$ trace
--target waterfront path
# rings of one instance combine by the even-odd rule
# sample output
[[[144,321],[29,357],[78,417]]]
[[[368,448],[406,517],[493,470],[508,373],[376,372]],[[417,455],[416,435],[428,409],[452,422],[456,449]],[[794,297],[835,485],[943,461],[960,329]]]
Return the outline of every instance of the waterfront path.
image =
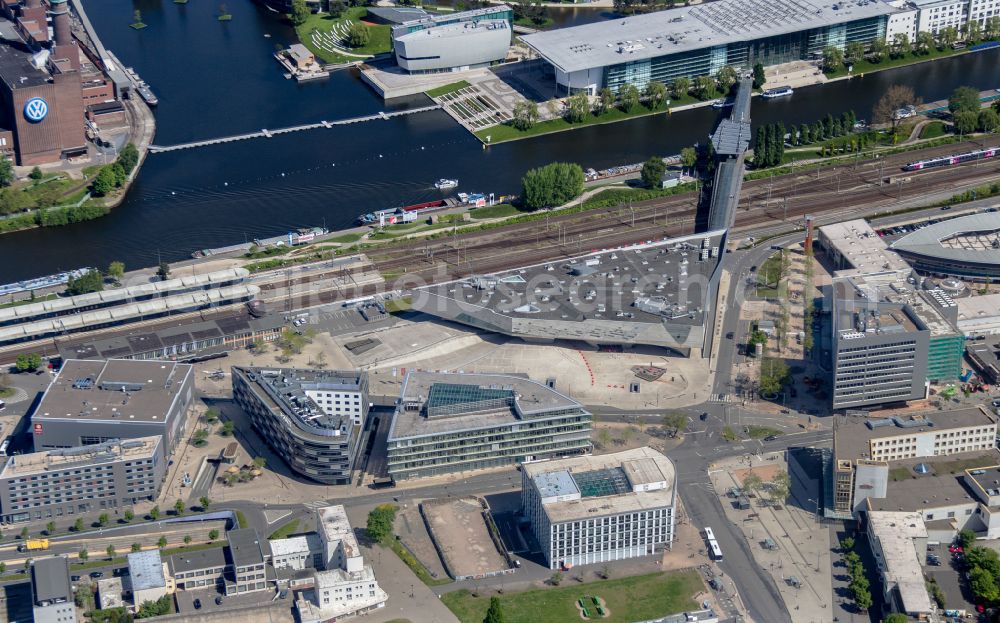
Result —
[[[312,129],[327,128],[339,125],[346,125],[371,121],[380,120],[426,112],[441,109],[440,105],[435,104],[427,106],[391,112],[380,112],[376,114],[350,118],[334,121],[322,121],[315,123],[276,129],[263,129],[259,131],[248,133],[166,146],[149,145],[149,153],[157,153],[188,149],[257,138],[270,138],[276,135]]]

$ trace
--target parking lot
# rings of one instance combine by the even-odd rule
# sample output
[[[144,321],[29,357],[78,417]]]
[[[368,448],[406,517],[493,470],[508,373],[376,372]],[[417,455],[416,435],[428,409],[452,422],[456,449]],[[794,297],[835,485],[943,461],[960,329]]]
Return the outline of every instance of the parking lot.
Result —
[[[265,620],[284,623],[294,621],[292,593],[288,592],[285,600],[278,599],[275,591],[262,591],[236,596],[224,596],[220,590],[213,588],[197,590],[180,590],[175,594],[178,613],[188,615],[200,615],[221,614],[227,611],[250,609],[268,615]],[[247,623],[246,615],[242,611],[240,615],[232,614],[233,619]]]

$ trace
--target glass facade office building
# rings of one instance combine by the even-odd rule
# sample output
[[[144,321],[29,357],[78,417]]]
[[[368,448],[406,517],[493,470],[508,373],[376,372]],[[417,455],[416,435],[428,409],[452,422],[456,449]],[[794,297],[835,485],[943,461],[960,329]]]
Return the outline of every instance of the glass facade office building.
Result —
[[[669,84],[674,79],[716,75],[722,67],[729,66],[741,70],[748,70],[759,61],[764,67],[795,61],[821,58],[824,48],[831,46],[844,50],[848,44],[858,42],[868,46],[873,40],[885,37],[888,16],[882,15],[817,28],[682,52],[606,66],[604,70],[604,85],[616,91],[625,84],[633,84],[642,90],[651,80]]]

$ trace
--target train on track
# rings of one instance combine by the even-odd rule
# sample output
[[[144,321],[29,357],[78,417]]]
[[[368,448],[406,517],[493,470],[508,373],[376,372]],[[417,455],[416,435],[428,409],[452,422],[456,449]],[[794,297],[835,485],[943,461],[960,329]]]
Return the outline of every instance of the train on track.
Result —
[[[991,147],[955,155],[944,156],[927,159],[909,163],[902,167],[904,171],[917,171],[929,168],[954,165],[986,159],[992,158],[1000,154],[1000,146],[995,147]]]

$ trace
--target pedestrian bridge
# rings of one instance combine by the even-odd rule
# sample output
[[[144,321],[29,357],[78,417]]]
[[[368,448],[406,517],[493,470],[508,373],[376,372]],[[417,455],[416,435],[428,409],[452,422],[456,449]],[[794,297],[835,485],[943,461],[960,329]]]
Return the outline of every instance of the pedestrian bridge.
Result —
[[[232,142],[260,138],[271,138],[277,135],[307,130],[323,128],[329,128],[340,125],[347,125],[410,115],[441,109],[440,105],[435,104],[426,106],[390,112],[380,112],[375,114],[333,121],[321,121],[317,123],[301,125],[277,129],[264,129],[254,132],[166,146],[150,145],[148,149],[150,153],[158,153],[203,147]]]

